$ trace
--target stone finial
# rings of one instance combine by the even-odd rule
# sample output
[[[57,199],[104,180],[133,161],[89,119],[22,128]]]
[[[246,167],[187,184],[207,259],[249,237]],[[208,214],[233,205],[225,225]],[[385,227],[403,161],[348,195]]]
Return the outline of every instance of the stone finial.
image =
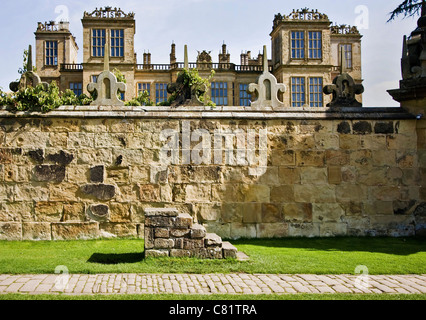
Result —
[[[251,105],[254,110],[260,110],[268,108],[272,108],[274,110],[285,106],[278,98],[278,93],[280,92],[284,93],[286,90],[286,86],[283,84],[278,84],[276,77],[269,72],[269,66],[267,56],[267,51],[266,46],[264,46],[263,55],[263,73],[258,79],[257,84],[250,84],[247,91],[248,93],[255,94],[257,91],[257,100],[251,103]]]
[[[109,45],[109,41],[108,36],[105,44],[104,71],[99,75],[96,83],[90,83],[87,88],[90,93],[97,91],[97,99],[90,105],[101,106],[124,106],[124,102],[118,99],[118,92],[125,92],[127,88],[126,84],[118,81],[116,77],[109,69],[109,56],[110,52]]]
[[[343,73],[338,76],[333,80],[333,84],[325,86],[323,90],[325,94],[332,94],[333,96],[332,101],[326,106],[331,107],[362,107],[362,104],[356,100],[356,95],[364,93],[364,87],[360,84],[356,84],[351,76],[347,73]]]
[[[32,47],[33,46],[29,45],[28,52],[27,66],[26,67],[27,71],[23,74],[22,75],[20,81],[10,83],[9,88],[14,92],[16,92],[22,89],[25,89],[29,87],[35,87],[40,84],[42,84],[43,85],[45,90],[47,90],[49,85],[47,82],[42,82],[40,76],[36,73],[33,70]]]
[[[186,44],[184,47],[184,69],[188,70],[189,68],[188,50],[188,48]]]

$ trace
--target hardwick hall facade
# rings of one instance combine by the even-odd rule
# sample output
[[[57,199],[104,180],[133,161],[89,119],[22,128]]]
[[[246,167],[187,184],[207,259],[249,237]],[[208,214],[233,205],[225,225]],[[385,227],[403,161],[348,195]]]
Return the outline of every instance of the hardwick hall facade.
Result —
[[[36,66],[42,81],[50,82],[54,80],[58,83],[61,90],[71,89],[78,95],[83,93],[88,94],[87,85],[92,82],[96,82],[97,76],[103,71],[104,65],[105,43],[109,40],[111,70],[117,67],[125,77],[127,84],[127,91],[123,98],[128,101],[143,91],[149,91],[151,102],[158,103],[167,99],[167,85],[176,81],[177,76],[184,66],[184,62],[178,62],[174,42],[171,46],[170,60],[169,64],[152,64],[150,53],[144,53],[142,64],[138,63],[135,47],[135,13],[125,13],[121,9],[106,7],[89,13],[85,12],[82,20],[83,30],[83,63],[76,62],[79,48],[67,22],[59,22],[39,23],[36,33]],[[323,86],[331,84],[334,78],[343,70],[351,75],[356,83],[362,83],[361,62],[361,36],[357,28],[344,25],[333,25],[326,14],[304,9],[295,11],[288,15],[276,14],[271,34],[272,58],[269,62],[269,68],[279,82],[286,84],[287,90],[280,98],[285,105],[297,107],[305,106],[318,107],[325,107],[331,98],[323,94]],[[197,68],[202,76],[207,77],[212,69],[216,72],[211,85],[211,99],[218,105],[250,106],[251,97],[246,91],[250,83],[254,83],[263,71],[263,54],[254,59],[249,51],[240,55],[240,65],[233,64],[227,51],[227,46],[223,44],[217,62],[213,62],[210,52],[205,51],[199,52],[196,62],[189,63],[189,68]]]

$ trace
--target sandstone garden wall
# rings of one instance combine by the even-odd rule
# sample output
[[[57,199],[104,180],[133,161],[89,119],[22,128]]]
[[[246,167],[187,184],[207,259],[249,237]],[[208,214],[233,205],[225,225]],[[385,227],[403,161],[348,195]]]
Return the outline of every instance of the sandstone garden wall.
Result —
[[[90,107],[62,107],[47,114],[12,113],[0,109],[0,240],[42,240],[87,239],[112,236],[144,238],[145,208],[174,208],[193,217],[195,223],[204,225],[207,231],[228,239],[240,238],[338,236],[408,236],[424,234],[426,222],[424,153],[418,153],[418,143],[424,142],[424,130],[416,128],[418,121],[400,108],[379,109],[359,108],[342,111],[292,109],[286,112],[257,112],[238,107],[197,108],[125,107],[114,108]],[[189,131],[192,140],[189,149],[184,140]],[[215,138],[215,134],[221,133],[223,138]],[[205,153],[200,151],[203,142]]]

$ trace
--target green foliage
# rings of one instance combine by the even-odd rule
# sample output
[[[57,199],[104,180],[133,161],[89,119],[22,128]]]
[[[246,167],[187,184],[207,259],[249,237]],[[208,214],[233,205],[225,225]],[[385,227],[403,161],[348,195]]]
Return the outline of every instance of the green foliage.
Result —
[[[209,89],[211,85],[211,81],[215,74],[215,70],[211,70],[211,75],[207,78],[202,78],[199,74],[198,69],[192,69],[188,70],[184,68],[181,73],[177,76],[182,80],[182,84],[181,88],[172,94],[169,98],[167,102],[163,102],[161,105],[170,106],[177,97],[179,95],[180,95],[185,88],[191,88],[192,94],[195,94],[204,105],[213,107],[216,106],[211,100],[210,96],[208,95]]]
[[[57,108],[62,105],[88,105],[94,100],[91,98],[84,94],[78,97],[74,93],[74,92],[68,89],[62,94],[54,80],[48,87],[47,89],[41,84],[35,87],[30,87],[20,90],[11,96],[9,96],[0,90],[0,105],[6,105],[13,111],[21,111],[48,112]]]
[[[25,74],[28,70],[27,66],[28,64],[29,51],[28,50],[24,50],[23,59],[23,67],[21,68],[19,68],[18,73],[21,75]],[[35,72],[37,71],[35,67],[33,65],[33,71]]]
[[[411,17],[415,16],[420,13],[421,9],[424,4],[426,7],[426,1],[424,0],[404,0],[397,8],[390,13],[390,17],[388,21],[388,22],[393,20],[400,15],[403,15],[405,19],[405,17]]]
[[[138,97],[133,99],[129,101],[124,105],[128,106],[152,106],[153,104],[150,100],[149,92],[147,91],[143,91],[139,93]]]

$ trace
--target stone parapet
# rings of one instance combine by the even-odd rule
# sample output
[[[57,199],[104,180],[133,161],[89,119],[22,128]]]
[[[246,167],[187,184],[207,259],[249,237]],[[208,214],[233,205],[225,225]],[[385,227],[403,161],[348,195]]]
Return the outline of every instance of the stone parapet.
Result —
[[[108,237],[145,237],[144,226],[147,219],[159,224],[173,217],[183,228],[173,229],[166,224],[158,233],[159,239],[168,233],[171,238],[190,239],[185,248],[170,248],[167,254],[184,255],[186,249],[209,233],[214,233],[224,239],[248,238],[332,236],[403,236],[423,234],[426,226],[425,147],[424,120],[397,108],[347,108],[343,111],[322,109],[308,110],[295,108],[285,112],[258,112],[241,107],[220,107],[214,110],[202,107],[179,108],[116,108],[90,107],[62,107],[46,114],[0,111],[0,240],[45,240]],[[153,209],[157,216],[145,217],[147,208],[164,208]],[[169,241],[160,240],[165,246],[172,246]]]

